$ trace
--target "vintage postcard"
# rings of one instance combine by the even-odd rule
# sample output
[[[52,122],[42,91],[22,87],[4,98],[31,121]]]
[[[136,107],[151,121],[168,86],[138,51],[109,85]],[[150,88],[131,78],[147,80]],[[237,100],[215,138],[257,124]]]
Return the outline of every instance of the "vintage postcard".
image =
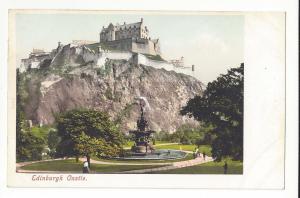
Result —
[[[284,189],[284,169],[285,73],[285,14],[280,12],[269,13],[225,12],[110,11],[54,10],[9,10],[9,78],[11,82],[9,90],[9,149],[8,176],[9,186],[36,187],[137,187],[196,188],[267,188]],[[262,38],[266,39],[267,51],[262,47]],[[274,58],[273,62],[263,62],[269,57]],[[197,178],[198,182],[194,182],[189,177]]]

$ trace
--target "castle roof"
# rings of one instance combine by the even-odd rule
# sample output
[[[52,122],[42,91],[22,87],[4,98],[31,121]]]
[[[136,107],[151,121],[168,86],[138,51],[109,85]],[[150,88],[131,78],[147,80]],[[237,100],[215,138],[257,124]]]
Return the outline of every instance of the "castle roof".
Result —
[[[107,31],[114,28],[116,32],[117,31],[118,31],[126,29],[131,29],[140,28],[142,23],[144,22],[135,22],[137,23],[132,23],[128,24],[124,23],[123,25],[119,25],[119,24],[114,25],[111,23],[109,24],[107,28],[103,28],[102,32]]]
[[[138,22],[136,23],[126,24],[115,26],[117,30],[131,29],[138,28],[141,26],[142,22]]]

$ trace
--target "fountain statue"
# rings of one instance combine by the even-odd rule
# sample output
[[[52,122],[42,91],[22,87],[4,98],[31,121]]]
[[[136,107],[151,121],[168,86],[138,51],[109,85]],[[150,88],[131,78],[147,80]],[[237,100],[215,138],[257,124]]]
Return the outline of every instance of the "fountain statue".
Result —
[[[139,97],[140,113],[140,117],[137,121],[137,130],[135,130],[129,131],[129,133],[134,135],[134,140],[135,144],[133,145],[131,149],[133,153],[140,154],[145,154],[150,153],[154,151],[154,148],[150,142],[153,133],[155,133],[154,131],[150,130],[148,130],[148,122],[145,117],[145,109],[148,104],[147,100],[143,97]]]

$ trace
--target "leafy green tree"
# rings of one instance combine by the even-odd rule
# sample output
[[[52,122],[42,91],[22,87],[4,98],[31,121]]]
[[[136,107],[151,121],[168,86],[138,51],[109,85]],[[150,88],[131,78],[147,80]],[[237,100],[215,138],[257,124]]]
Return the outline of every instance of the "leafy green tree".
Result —
[[[16,78],[16,97],[17,101],[16,106],[16,159],[17,161],[40,160],[42,159],[42,149],[43,151],[45,145],[45,141],[41,138],[36,136],[32,133],[31,132],[28,124],[25,120],[24,112],[23,108],[24,104],[24,98],[26,98],[26,93],[24,89],[24,77],[19,71],[19,69],[17,69]]]
[[[50,155],[51,157],[55,157],[56,152],[56,148],[60,140],[60,139],[58,135],[56,130],[50,130],[47,136],[47,140],[48,146],[50,150],[49,156]]]
[[[228,70],[228,73],[219,77],[214,81],[208,84],[207,87],[202,96],[197,96],[188,101],[187,105],[181,110],[181,115],[188,115],[213,126],[212,133],[215,136],[212,141],[212,155],[218,160],[228,156],[238,160],[243,160],[243,97],[244,75],[244,64],[242,63],[240,67]]]
[[[41,138],[34,135],[30,132],[21,132],[20,135],[19,145],[17,155],[17,160],[20,161],[37,160],[41,160],[42,158],[42,152],[44,148],[45,144],[44,140]]]
[[[170,138],[170,134],[168,132],[164,131],[160,131],[154,134],[154,139],[160,141],[171,141]]]
[[[58,132],[54,130],[50,130],[48,134],[47,140],[49,149],[52,150],[56,148],[58,144],[60,139],[57,133]]]
[[[101,112],[93,110],[79,110],[75,109],[62,114],[56,118],[58,134],[61,138],[61,140],[57,147],[57,153],[62,156],[86,156],[89,163],[91,155],[95,155],[99,157],[108,157],[117,156],[121,151],[124,140],[123,134],[119,131],[115,124],[110,120],[108,114]]]
[[[17,160],[20,160],[21,156],[21,132],[22,128],[24,125],[24,115],[23,115],[20,103],[21,98],[20,91],[20,74],[19,69],[17,69],[16,74],[16,101],[17,99],[16,108],[16,154]]]
[[[196,126],[188,124],[185,124],[181,126],[172,134],[167,135],[169,136],[165,136],[163,140],[174,142],[179,142],[183,144],[195,144],[203,140],[205,136],[205,132],[202,128],[202,126]]]

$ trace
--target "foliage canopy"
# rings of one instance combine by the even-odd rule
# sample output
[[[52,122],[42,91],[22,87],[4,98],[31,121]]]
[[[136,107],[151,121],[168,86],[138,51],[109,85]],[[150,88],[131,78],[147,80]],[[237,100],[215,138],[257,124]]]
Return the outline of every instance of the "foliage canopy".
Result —
[[[62,114],[56,118],[57,124],[58,136],[60,136],[61,140],[57,147],[57,153],[62,156],[75,156],[81,155],[89,157],[92,155],[95,155],[99,157],[108,157],[117,156],[121,151],[123,142],[124,142],[122,133],[118,129],[114,123],[110,121],[109,117],[106,113],[93,110],[81,110],[75,109]]]
[[[212,142],[212,155],[216,160],[220,160],[224,157],[228,156],[238,160],[243,160],[243,103],[244,69],[244,64],[242,63],[240,67],[228,70],[228,73],[219,77],[215,81],[208,83],[207,87],[202,96],[197,96],[188,101],[187,105],[181,110],[181,115],[188,115],[213,126],[212,134],[215,136]]]

